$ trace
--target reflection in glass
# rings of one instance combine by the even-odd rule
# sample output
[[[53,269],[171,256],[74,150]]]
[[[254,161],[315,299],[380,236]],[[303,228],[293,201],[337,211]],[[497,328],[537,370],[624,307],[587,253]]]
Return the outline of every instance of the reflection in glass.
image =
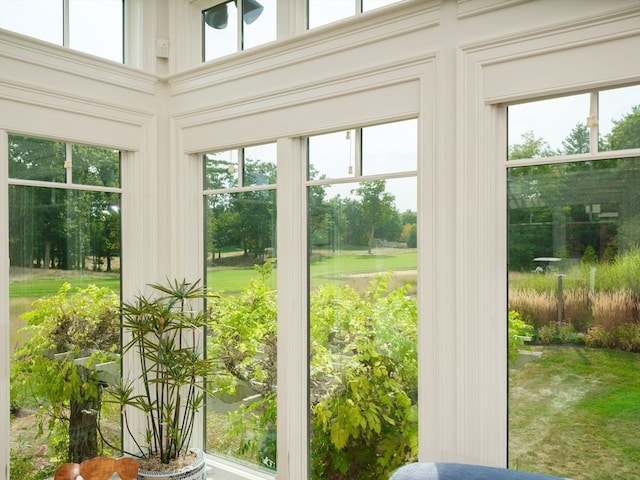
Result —
[[[254,186],[275,184],[277,180],[277,157],[277,145],[275,143],[264,145],[244,148],[244,161],[243,186]]]
[[[116,150],[92,146],[74,144],[72,147],[73,183],[79,184],[112,187],[120,187],[120,152]]]
[[[239,164],[238,151],[235,149],[221,152],[210,153],[204,154],[204,189],[209,190],[238,187]]]
[[[209,398],[207,409],[207,451],[239,460],[257,467],[273,470],[276,465],[276,344],[276,275],[273,270],[276,253],[275,233],[276,225],[276,190],[259,190],[250,192],[209,195],[205,196],[205,217],[206,237],[205,246],[207,287],[221,295],[212,304],[214,319],[208,331],[207,355],[219,360],[219,374],[210,380],[216,393]]]
[[[640,85],[599,92],[599,132],[601,140],[599,150],[619,150],[633,148],[640,148]]]
[[[509,160],[528,158],[536,158],[564,154],[587,153],[589,145],[589,133],[587,129],[587,119],[590,113],[590,94],[585,94],[576,95],[510,106],[508,110],[508,130]]]
[[[640,288],[640,158],[613,159],[509,168],[507,185],[508,229],[509,309],[510,329],[518,318],[529,325],[536,345],[528,346],[510,330],[509,412],[509,463],[513,468],[578,478],[586,471],[592,472],[593,478],[631,478],[637,474],[637,433],[640,418],[629,413],[640,410],[640,385],[637,381],[640,341],[638,310]],[[615,461],[601,461],[614,455]]]
[[[51,476],[56,466],[67,461],[80,461],[96,455],[116,455],[120,442],[120,412],[101,400],[104,383],[117,381],[119,370],[114,354],[118,351],[120,342],[119,296],[120,286],[120,196],[113,193],[80,191],[17,185],[9,185],[9,280],[10,344],[12,349],[11,404],[21,427],[11,428],[11,450],[40,474]],[[102,446],[98,432],[98,414],[101,432],[112,447]],[[88,363],[73,363],[67,359],[93,357]],[[39,421],[45,431],[43,436],[37,437]],[[97,363],[98,357],[101,369],[85,366]]]
[[[123,25],[123,0],[105,0],[89,2],[85,0],[69,0],[69,47],[77,50],[121,63],[123,62]]]
[[[340,195],[324,186],[308,187],[311,248],[309,257],[310,297],[310,342],[311,478],[349,478],[378,479],[387,478],[392,470],[414,458],[417,452],[417,384],[416,223],[416,192],[415,177],[396,184],[394,180],[344,184],[347,193]],[[403,188],[413,201],[404,214],[400,214],[393,191]]]
[[[371,158],[370,169],[379,174],[415,169],[417,154],[415,138],[416,123],[412,121],[349,131],[308,138],[309,179],[316,181],[307,187],[309,247],[309,351],[310,465],[312,479],[336,478],[387,479],[395,468],[416,458],[417,452],[417,318],[416,286],[417,276],[417,189],[415,176],[397,179],[385,178],[362,182],[330,183],[329,178],[347,177],[351,152],[362,151],[363,170]],[[361,137],[362,148],[355,149],[349,140]],[[407,161],[393,162],[397,157]]]
[[[9,135],[9,178],[65,183],[66,179],[65,160],[65,143],[61,142],[14,135]]]

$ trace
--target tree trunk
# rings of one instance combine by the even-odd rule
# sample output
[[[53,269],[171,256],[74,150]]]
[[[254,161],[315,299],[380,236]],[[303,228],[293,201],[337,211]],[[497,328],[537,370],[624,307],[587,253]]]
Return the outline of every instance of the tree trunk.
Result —
[[[70,462],[79,463],[85,460],[98,456],[97,426],[98,416],[101,405],[101,389],[99,386],[97,396],[93,397],[86,397],[80,394],[80,398],[72,398],[70,402],[69,431],[69,449],[68,454]],[[78,367],[83,378],[89,375],[89,371],[84,367]]]

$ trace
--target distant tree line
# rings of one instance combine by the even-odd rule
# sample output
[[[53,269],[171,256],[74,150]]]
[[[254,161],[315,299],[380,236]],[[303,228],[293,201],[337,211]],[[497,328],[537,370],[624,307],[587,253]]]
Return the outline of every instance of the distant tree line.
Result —
[[[238,175],[231,163],[220,160],[209,163],[209,167],[205,169],[206,183],[210,189],[221,191],[206,196],[205,211],[207,230],[207,246],[210,262],[214,264],[224,251],[240,249],[244,254],[263,263],[269,249],[275,257],[276,235],[276,189],[263,187],[276,184],[276,165],[247,158],[243,163],[242,185],[261,186],[250,191],[228,193],[221,190],[238,187]],[[353,198],[334,197],[327,198],[325,186],[312,186],[308,190],[310,248],[335,250],[346,247],[374,248],[380,241],[401,243],[411,247],[416,247],[416,212],[400,213],[396,208],[394,195],[386,191],[386,182],[381,180],[360,183],[352,190]]]
[[[119,187],[120,153],[111,149],[73,144],[70,149],[62,142],[13,135],[9,137],[9,177],[13,179],[42,182],[41,186],[9,184],[9,252],[11,265],[29,268],[56,269],[91,269],[112,270],[112,261],[120,256],[120,198],[116,193],[78,189],[77,185],[91,186],[98,190],[102,187]]]
[[[555,257],[580,259],[589,246],[594,250],[598,259],[606,261],[640,244],[640,165],[637,158],[614,158],[609,159],[518,167],[508,169],[508,205],[509,267],[513,270],[527,270],[532,268],[534,257]],[[553,150],[544,139],[535,137],[533,131],[522,134],[522,143],[509,146],[509,160],[567,155],[584,154],[589,152],[589,130],[580,122],[563,141],[561,149]],[[634,106],[630,113],[614,123],[611,133],[599,139],[599,151],[612,151],[640,147],[640,106]]]

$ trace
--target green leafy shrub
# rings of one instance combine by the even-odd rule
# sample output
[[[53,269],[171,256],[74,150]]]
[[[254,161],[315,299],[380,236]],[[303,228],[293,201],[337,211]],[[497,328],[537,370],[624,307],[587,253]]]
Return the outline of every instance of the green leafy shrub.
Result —
[[[598,260],[597,255],[594,248],[590,245],[585,248],[585,250],[581,259],[581,264],[588,266],[592,265],[597,264]]]
[[[640,324],[636,323],[628,323],[621,326],[616,329],[616,335],[617,345],[620,349],[631,352],[640,352]]]
[[[417,455],[417,313],[415,300],[407,295],[404,287],[387,292],[388,274],[374,278],[369,289],[362,296],[351,288],[326,285],[317,292],[312,303],[312,318],[311,345],[313,357],[311,383],[318,386],[311,391],[312,425],[312,478],[340,480],[387,478],[392,471]]]
[[[24,331],[29,332],[29,338],[15,354],[11,374],[11,400],[18,404],[36,408],[38,418],[36,438],[46,432],[49,444],[61,460],[78,462],[97,455],[99,451],[98,436],[98,415],[100,411],[103,385],[97,374],[91,367],[113,358],[112,354],[118,347],[120,333],[119,324],[119,297],[110,289],[91,286],[73,291],[69,283],[64,283],[56,295],[41,298],[34,302],[32,309],[21,316],[28,321]],[[89,358],[86,364],[80,366],[71,360],[80,356]],[[56,358],[55,354],[63,354],[63,359]]]
[[[599,348],[613,348],[614,344],[615,344],[613,336],[606,331],[603,327],[597,326],[589,328],[584,338],[585,344],[590,347]]]
[[[377,276],[365,292],[332,284],[323,285],[312,293],[310,338],[312,357],[310,377],[312,477],[330,480],[387,478],[395,468],[415,458],[417,454],[417,312],[415,298],[408,295],[406,287],[388,290],[389,275]],[[221,371],[215,386],[221,396],[234,394],[240,386],[252,389],[254,400],[229,413],[226,423],[216,431],[226,437],[215,439],[217,451],[256,460],[267,467],[274,468],[276,459],[275,427],[276,421],[276,293],[266,285],[272,266],[268,263],[258,269],[262,275],[247,286],[239,296],[224,296],[216,304],[208,341],[210,355],[219,360]]]
[[[538,341],[545,344],[583,344],[584,342],[583,336],[577,333],[574,329],[572,325],[566,322],[552,322],[538,329],[537,336]]]
[[[532,337],[535,331],[533,326],[522,320],[520,314],[514,310],[510,310],[508,314],[508,356],[510,361],[513,362],[516,360],[519,350],[525,347],[525,342],[523,337]]]

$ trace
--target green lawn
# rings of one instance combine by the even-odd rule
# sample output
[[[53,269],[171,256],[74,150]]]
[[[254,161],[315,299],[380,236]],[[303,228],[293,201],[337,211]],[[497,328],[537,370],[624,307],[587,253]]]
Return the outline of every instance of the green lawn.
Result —
[[[352,274],[356,274],[406,270],[415,270],[417,263],[417,253],[413,251],[390,254],[376,254],[375,249],[373,254],[346,253],[331,255],[322,255],[313,259],[310,266],[310,276],[312,286],[327,282],[328,280],[345,279]],[[257,276],[256,270],[252,267],[243,268],[209,269],[207,275],[207,285],[215,291],[223,293],[238,293],[251,280]],[[271,279],[272,286],[276,289],[276,280],[274,274]],[[340,272],[339,276],[336,272]]]
[[[83,288],[90,284],[94,284],[100,287],[108,287],[116,291],[120,291],[120,279],[118,273],[68,272],[56,271],[20,270],[12,271],[10,287],[10,316],[11,320],[10,335],[12,345],[19,344],[23,340],[18,332],[25,323],[18,316],[28,308],[35,299],[56,294],[63,282],[68,281],[73,288]],[[348,276],[357,274],[416,269],[417,255],[415,251],[382,254],[374,249],[373,254],[358,252],[331,254],[325,252],[315,255],[311,263],[310,272],[312,286],[334,280],[352,281]],[[258,273],[252,266],[229,268],[210,268],[207,273],[207,285],[213,290],[221,293],[232,294],[239,293],[249,281],[257,277]],[[276,278],[275,273],[270,280],[272,287],[276,289]],[[340,272],[339,277],[335,272]]]
[[[542,357],[516,370],[510,370],[509,431],[509,465],[514,468],[569,477],[577,480],[640,479],[640,378],[640,354],[580,347],[555,346],[544,347]]]
[[[84,288],[91,284],[101,287],[107,287],[117,292],[120,288],[120,277],[118,273],[99,274],[76,272],[48,271],[37,272],[30,272],[26,275],[23,271],[20,275],[10,275],[9,296],[10,334],[10,344],[12,350],[26,339],[25,333],[19,331],[27,323],[19,317],[24,312],[30,309],[33,302],[39,298],[55,295],[66,280],[71,284],[72,289]]]
[[[91,284],[101,287],[107,287],[117,292],[120,290],[120,278],[118,274],[110,274],[82,276],[70,274],[69,276],[54,278],[49,277],[41,278],[33,278],[17,281],[11,281],[9,290],[10,298],[28,298],[35,299],[56,294],[65,281],[70,283],[73,289],[79,288],[84,288]]]

